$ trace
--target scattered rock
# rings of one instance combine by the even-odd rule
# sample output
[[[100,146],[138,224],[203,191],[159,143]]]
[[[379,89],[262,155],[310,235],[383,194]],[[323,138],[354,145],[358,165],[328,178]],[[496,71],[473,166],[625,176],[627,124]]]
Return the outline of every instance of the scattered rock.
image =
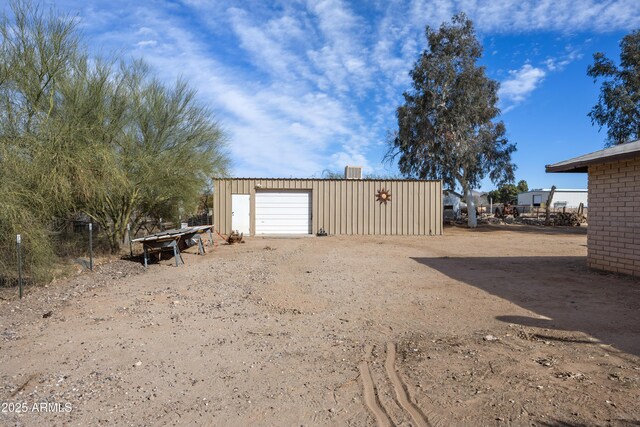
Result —
[[[543,366],[547,367],[551,367],[555,362],[554,358],[551,356],[547,356],[549,357],[541,357],[537,359],[536,360],[537,363]]]

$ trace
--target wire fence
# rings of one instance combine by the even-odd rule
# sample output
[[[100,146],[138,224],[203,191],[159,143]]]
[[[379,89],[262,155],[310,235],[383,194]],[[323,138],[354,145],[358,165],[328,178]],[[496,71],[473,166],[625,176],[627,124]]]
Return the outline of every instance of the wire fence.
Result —
[[[50,256],[53,265],[55,258],[64,259],[87,268],[93,267],[93,256],[99,257],[111,254],[111,244],[108,232],[87,218],[76,218],[74,219],[57,219],[51,225],[48,231],[52,252]],[[37,284],[34,262],[33,249],[28,239],[22,239],[21,245],[5,248],[0,255],[5,262],[0,263],[0,288],[11,288],[18,287],[21,281],[24,287]],[[213,220],[212,215],[205,213],[201,215],[196,215],[179,222],[165,221],[161,218],[157,219],[150,218],[142,222],[134,229],[129,228],[129,240],[169,229],[180,228],[184,224],[191,226],[211,225]],[[129,255],[135,255],[133,249]]]

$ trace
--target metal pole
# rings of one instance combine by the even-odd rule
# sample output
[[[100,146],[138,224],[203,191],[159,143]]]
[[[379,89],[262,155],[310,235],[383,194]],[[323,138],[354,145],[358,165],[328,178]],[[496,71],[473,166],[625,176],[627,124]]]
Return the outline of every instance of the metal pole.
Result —
[[[177,249],[177,246],[175,241],[174,242],[173,247],[175,262],[177,268],[179,264]]]
[[[90,270],[93,271],[93,258],[92,239],[92,224],[91,221],[88,225],[89,229],[89,246],[90,258],[90,262],[89,267],[90,265]]]
[[[128,236],[129,243],[130,249],[130,257],[133,257],[132,245],[131,230],[131,224],[127,224]]]
[[[22,271],[21,248],[21,235],[17,233],[16,238],[17,255],[18,269],[18,274],[19,294],[19,298],[22,299],[23,295],[23,288]]]
[[[205,253],[204,247],[202,239],[202,235],[200,233],[198,241],[198,249],[199,255],[204,255]]]

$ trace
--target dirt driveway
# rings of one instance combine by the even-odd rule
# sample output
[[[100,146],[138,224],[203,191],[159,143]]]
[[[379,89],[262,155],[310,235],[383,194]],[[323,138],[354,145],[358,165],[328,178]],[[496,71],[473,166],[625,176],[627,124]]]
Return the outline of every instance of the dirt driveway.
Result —
[[[446,227],[444,236],[425,238],[387,237],[339,237],[288,239],[251,239],[245,244],[218,247],[203,256],[184,254],[186,265],[176,268],[168,259],[144,272],[139,264],[119,260],[68,281],[30,290],[25,300],[0,300],[0,423],[8,425],[357,425],[453,425],[457,426],[502,425],[638,425],[640,415],[640,281],[586,270],[586,240],[585,229],[547,229],[518,226],[487,226],[476,231]]]

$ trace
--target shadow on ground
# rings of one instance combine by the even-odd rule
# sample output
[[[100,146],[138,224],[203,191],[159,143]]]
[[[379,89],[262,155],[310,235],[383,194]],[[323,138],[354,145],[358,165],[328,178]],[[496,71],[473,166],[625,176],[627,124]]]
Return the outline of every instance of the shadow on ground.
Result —
[[[499,315],[495,319],[508,323],[566,331],[581,331],[624,352],[640,356],[640,280],[627,277],[587,270],[585,257],[557,256],[553,257],[467,257],[412,258],[416,261],[461,282],[476,287],[496,296],[510,301],[543,317]],[[564,337],[565,341],[592,343],[581,337],[573,339]]]
[[[478,227],[472,230],[465,225],[455,224],[457,225],[444,225],[444,231],[445,235],[448,229],[459,228],[464,228],[471,232],[477,232],[481,233],[505,231],[513,232],[528,233],[551,235],[587,235],[587,227],[585,226],[578,227],[564,226],[541,226],[513,223],[511,224],[479,224]]]

